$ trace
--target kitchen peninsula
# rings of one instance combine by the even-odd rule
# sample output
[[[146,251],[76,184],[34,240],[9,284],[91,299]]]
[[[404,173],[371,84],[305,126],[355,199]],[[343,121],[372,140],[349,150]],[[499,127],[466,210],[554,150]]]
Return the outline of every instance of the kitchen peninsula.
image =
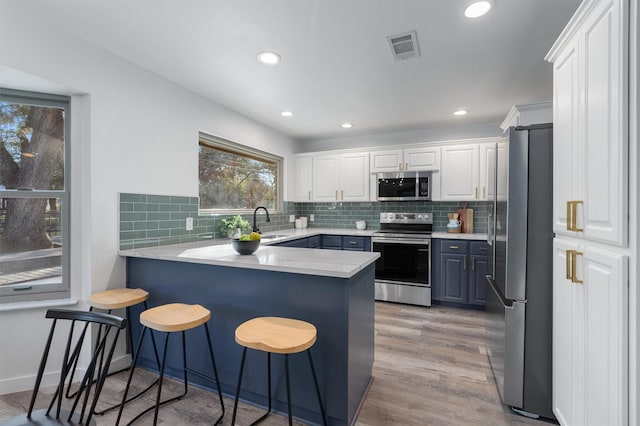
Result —
[[[215,354],[223,393],[234,395],[240,365],[241,347],[234,340],[234,329],[246,320],[260,316],[283,316],[308,321],[317,327],[318,339],[312,350],[322,393],[331,425],[348,425],[354,423],[357,412],[372,377],[374,342],[374,263],[379,254],[370,252],[294,248],[269,245],[265,242],[253,255],[243,256],[236,254],[228,243],[222,244],[212,241],[120,251],[120,255],[127,257],[127,286],[144,289],[150,293],[149,306],[178,302],[203,305],[212,311],[211,327]],[[290,360],[293,415],[306,421],[322,423],[306,357],[293,355]],[[267,406],[266,354],[249,351],[240,395],[243,400],[263,406]],[[274,409],[286,413],[286,396],[284,378],[284,360],[274,355],[272,362]],[[174,377],[182,377],[180,345],[176,344],[169,348],[167,372]],[[195,330],[186,336],[190,354],[205,354],[206,339]],[[212,373],[208,357],[193,355],[188,360],[189,366],[208,375]],[[151,369],[156,369],[150,339],[146,339],[141,356],[141,365]],[[215,386],[192,375],[189,380],[210,388]],[[139,325],[134,320],[132,334],[135,343],[140,333]],[[274,242],[294,238],[289,236],[270,240]]]

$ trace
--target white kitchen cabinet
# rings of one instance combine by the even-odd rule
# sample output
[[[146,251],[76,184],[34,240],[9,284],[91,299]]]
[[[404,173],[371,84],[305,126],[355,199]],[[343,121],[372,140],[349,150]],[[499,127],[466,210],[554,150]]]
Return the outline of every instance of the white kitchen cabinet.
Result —
[[[419,148],[404,149],[404,169],[413,171],[436,170],[440,169],[441,155],[441,151],[440,147],[423,147]]]
[[[479,195],[479,144],[464,144],[460,145],[451,145],[442,147],[441,189],[441,201],[460,201],[477,200]]]
[[[379,150],[379,151],[370,151],[370,173],[387,172],[394,172],[401,171],[403,166],[403,150]]]
[[[480,144],[480,164],[479,168],[480,176],[479,187],[478,192],[479,196],[478,200],[488,200],[493,198],[496,184],[494,170],[498,175],[497,200],[507,200],[507,183],[508,161],[508,144],[504,141],[495,143],[486,143]],[[496,149],[497,151],[497,165],[498,167],[496,171]]]
[[[553,411],[561,425],[629,425],[629,387],[638,383],[629,383],[629,257],[635,258],[635,250],[628,247],[629,186],[628,165],[628,14],[629,0],[584,0],[545,59],[553,63],[554,85],[554,183],[553,226],[557,236],[554,240],[553,359]]]
[[[313,193],[313,157],[309,156],[295,157],[295,193],[294,200],[297,202],[311,202]]]
[[[627,16],[628,2],[623,0],[591,0],[581,9],[587,11],[570,35],[556,43],[547,57],[554,65],[554,231],[559,234],[579,236],[592,240],[623,246],[627,244],[628,174],[628,110],[627,41],[628,37]]]
[[[371,173],[386,172],[439,170],[440,166],[440,147],[434,146],[424,147],[410,148],[402,150],[382,150],[370,152],[370,159]]]
[[[369,152],[364,152],[313,156],[313,192],[312,197],[314,201],[323,202],[348,201],[369,201]]]
[[[614,252],[601,247],[582,243],[578,240],[556,238],[554,242],[553,375],[553,411],[561,425],[628,425],[627,369],[628,291],[628,259],[626,255]]]

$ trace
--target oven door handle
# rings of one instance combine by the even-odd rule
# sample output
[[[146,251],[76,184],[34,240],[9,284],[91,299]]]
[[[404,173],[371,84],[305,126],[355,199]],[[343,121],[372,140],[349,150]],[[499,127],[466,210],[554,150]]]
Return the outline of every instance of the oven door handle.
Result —
[[[372,243],[388,243],[411,244],[417,244],[430,246],[430,240],[421,239],[399,238],[372,238]]]

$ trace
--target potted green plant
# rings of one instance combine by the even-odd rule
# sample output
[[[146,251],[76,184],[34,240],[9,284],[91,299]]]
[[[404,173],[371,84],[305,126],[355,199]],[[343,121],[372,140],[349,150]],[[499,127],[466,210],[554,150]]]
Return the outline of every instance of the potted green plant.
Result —
[[[227,236],[230,238],[238,238],[242,233],[242,231],[249,228],[249,222],[243,218],[239,214],[219,221],[217,226],[219,231],[223,236]]]

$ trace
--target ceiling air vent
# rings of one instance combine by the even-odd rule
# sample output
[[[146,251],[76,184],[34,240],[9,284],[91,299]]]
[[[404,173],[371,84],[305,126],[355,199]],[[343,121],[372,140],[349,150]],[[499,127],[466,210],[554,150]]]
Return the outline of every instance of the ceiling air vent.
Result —
[[[408,58],[420,56],[416,31],[411,31],[403,34],[387,37],[393,56],[395,60],[403,60]]]

